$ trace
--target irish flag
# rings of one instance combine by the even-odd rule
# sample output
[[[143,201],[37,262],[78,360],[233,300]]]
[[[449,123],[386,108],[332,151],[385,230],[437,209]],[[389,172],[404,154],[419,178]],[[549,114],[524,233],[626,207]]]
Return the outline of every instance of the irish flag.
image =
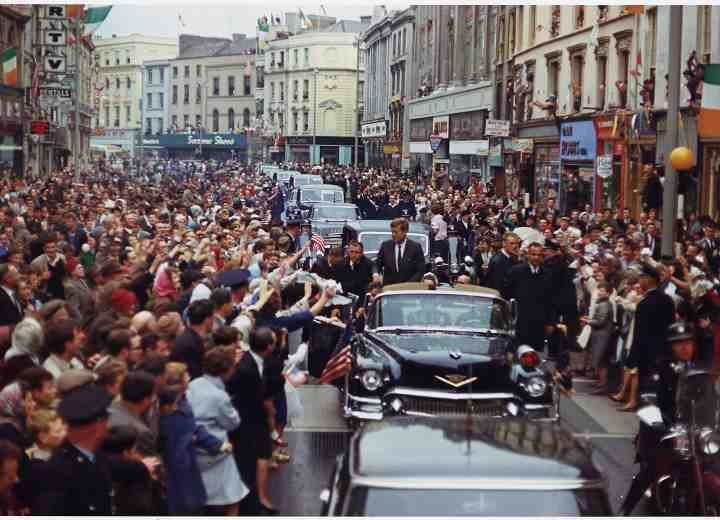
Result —
[[[17,48],[7,48],[0,56],[0,61],[2,64],[3,84],[10,86],[17,86],[18,82],[17,52]]]
[[[698,124],[698,133],[700,137],[720,137],[720,64],[707,64],[704,69],[704,75],[702,91],[702,103],[699,115]]]
[[[108,16],[112,8],[112,5],[108,6],[88,7],[85,10],[85,14],[83,20],[85,27],[84,34],[89,36],[95,32]]]

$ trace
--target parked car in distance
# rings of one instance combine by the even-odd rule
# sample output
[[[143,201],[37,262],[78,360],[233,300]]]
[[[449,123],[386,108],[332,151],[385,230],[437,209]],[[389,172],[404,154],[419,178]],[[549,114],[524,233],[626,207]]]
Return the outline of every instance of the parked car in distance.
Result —
[[[286,203],[286,210],[285,215],[286,219],[291,218],[308,218],[311,206],[317,204],[340,204],[345,202],[343,189],[337,186],[326,184],[307,184],[298,186],[291,191]]]
[[[352,222],[356,221],[360,218],[357,206],[353,204],[316,204],[311,207],[309,217],[313,231],[324,238],[329,247],[340,247],[342,242],[342,233],[344,224],[348,222]]]
[[[603,477],[593,462],[591,448],[557,424],[528,421],[521,419],[435,418],[401,417],[367,424],[353,435],[346,453],[338,457],[329,487],[321,495],[323,516],[434,516],[439,517],[480,516],[608,516],[612,514]]]

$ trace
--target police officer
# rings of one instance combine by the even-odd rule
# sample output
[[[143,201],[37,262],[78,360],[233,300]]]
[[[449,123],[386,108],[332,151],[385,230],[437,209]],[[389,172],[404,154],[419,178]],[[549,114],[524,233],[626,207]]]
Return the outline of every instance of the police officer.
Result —
[[[98,450],[107,434],[108,424],[108,408],[112,398],[104,389],[92,383],[73,389],[64,396],[58,407],[58,412],[68,425],[66,441],[58,449],[48,462],[44,489],[39,490],[38,496],[32,507],[32,514],[46,516],[58,515],[77,516],[108,516],[113,513],[112,500],[112,483],[109,463]]]
[[[676,394],[681,374],[694,367],[696,351],[696,339],[691,329],[684,322],[675,322],[668,330],[668,341],[670,348],[658,363],[658,372],[651,377],[656,384],[657,398],[657,405],[660,409],[664,424],[669,427],[676,418]],[[657,475],[656,459],[658,455],[657,450],[661,439],[666,432],[662,429],[654,429],[640,421],[637,443],[637,453],[636,462],[640,463],[640,471],[633,479],[630,489],[621,507],[620,511],[623,516],[629,516],[652,482]]]

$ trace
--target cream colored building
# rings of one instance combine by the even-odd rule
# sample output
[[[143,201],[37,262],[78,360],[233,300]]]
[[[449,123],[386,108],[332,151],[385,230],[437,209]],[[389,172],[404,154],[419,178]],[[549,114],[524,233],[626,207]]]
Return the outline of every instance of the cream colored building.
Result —
[[[177,57],[178,45],[176,39],[132,34],[127,36],[113,36],[109,38],[94,38],[95,54],[99,64],[99,81],[96,87],[102,90],[100,94],[100,104],[96,118],[96,134],[92,140],[92,144],[111,144],[129,151],[133,151],[141,125],[141,109],[143,66],[144,61],[173,58]]]
[[[362,53],[358,51],[358,34],[367,26],[357,22],[341,21],[319,32],[309,31],[288,38],[271,41],[265,53],[264,86],[265,125],[284,138],[284,150],[278,146],[271,148],[272,158],[317,163],[323,161],[338,164],[352,164],[356,137],[359,133],[359,122],[362,112],[362,85],[364,81],[364,65]]]

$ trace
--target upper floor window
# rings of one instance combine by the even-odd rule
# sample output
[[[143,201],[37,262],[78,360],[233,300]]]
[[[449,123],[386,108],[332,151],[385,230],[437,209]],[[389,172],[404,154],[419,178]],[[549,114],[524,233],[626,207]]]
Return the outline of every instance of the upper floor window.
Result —
[[[190,78],[190,67],[189,65],[185,65],[184,68],[184,78],[186,79]]]
[[[235,77],[233,76],[229,76],[228,79],[228,96],[235,96]]]
[[[176,79],[178,78],[178,68],[177,66],[173,66],[173,78]]]
[[[220,78],[216,77],[214,78],[213,79],[213,96],[219,96],[220,94]]]

